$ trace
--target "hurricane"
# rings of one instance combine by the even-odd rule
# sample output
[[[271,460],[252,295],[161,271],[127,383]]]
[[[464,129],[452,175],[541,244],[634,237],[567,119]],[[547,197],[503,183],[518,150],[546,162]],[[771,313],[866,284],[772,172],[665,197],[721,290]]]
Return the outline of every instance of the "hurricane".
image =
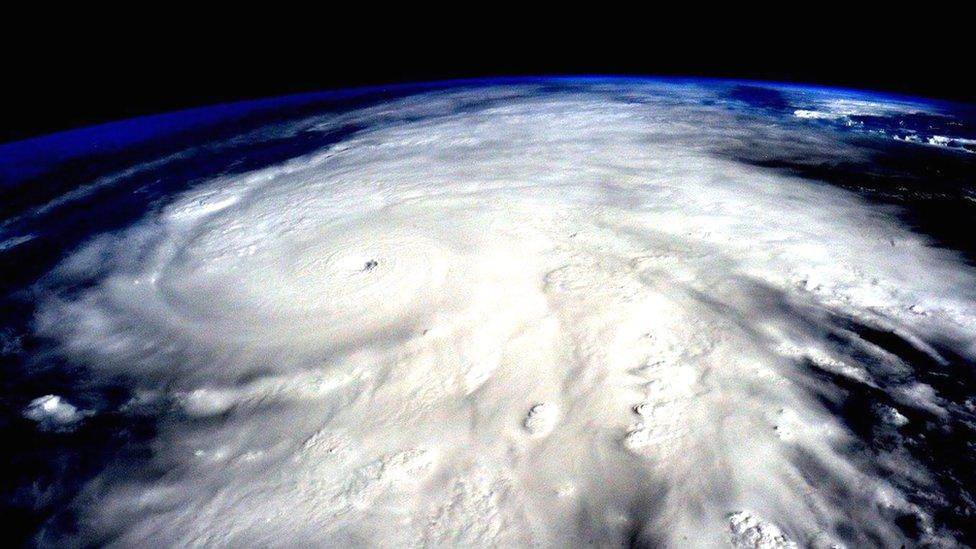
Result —
[[[15,412],[55,453],[63,442],[110,421],[114,433],[136,424],[152,426],[112,445],[74,482],[63,482],[32,539],[41,546],[436,546],[846,547],[955,546],[974,539],[971,455],[976,417],[976,272],[967,253],[912,217],[913,203],[873,189],[872,166],[907,149],[975,170],[967,137],[877,127],[883,121],[947,118],[933,103],[831,91],[725,83],[595,78],[458,84],[419,89],[294,113],[209,144],[183,148],[84,182],[75,191],[20,208],[2,226],[11,254],[33,245],[27,224],[113,192],[137,195],[154,173],[200,155],[298,142],[310,144],[251,165],[177,176],[179,188],[149,195],[132,220],[81,235],[17,292],[30,295],[22,331],[30,347],[5,336],[27,380],[54,369],[70,381],[49,387],[33,385]],[[896,196],[921,196],[932,189],[921,184]]]

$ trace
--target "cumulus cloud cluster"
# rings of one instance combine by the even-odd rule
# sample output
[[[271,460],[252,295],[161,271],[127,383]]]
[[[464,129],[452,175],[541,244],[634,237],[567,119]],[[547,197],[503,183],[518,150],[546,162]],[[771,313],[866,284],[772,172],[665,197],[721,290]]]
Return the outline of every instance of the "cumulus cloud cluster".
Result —
[[[61,431],[70,430],[79,422],[92,412],[81,411],[58,395],[46,395],[32,400],[23,413],[24,417],[38,423],[39,427],[43,430]]]
[[[896,333],[935,360],[942,359],[928,342],[937,340],[972,358],[974,279],[956,256],[899,227],[895,218],[843,190],[734,162],[714,152],[761,138],[817,142],[836,151],[849,147],[805,130],[785,130],[700,102],[701,90],[658,85],[608,90],[595,85],[583,90],[541,90],[519,86],[430,92],[334,116],[312,132],[354,124],[364,128],[325,150],[277,166],[201,184],[122,233],[100,237],[78,251],[46,278],[36,329],[103,380],[127,379],[136,398],[122,412],[159,414],[160,430],[148,463],[112,465],[78,497],[79,529],[68,537],[76,542],[248,545],[352,544],[417,545],[559,545],[639,543],[685,546],[777,547],[901,542],[895,517],[914,512],[931,541],[945,535],[889,476],[880,474],[851,450],[857,439],[826,403],[842,392],[812,375],[810,365],[895,396],[888,429],[905,425],[898,407],[946,414],[940,394],[909,376],[902,360],[864,340],[858,343],[867,363],[836,342],[839,315]],[[892,458],[910,482],[925,486],[928,474],[904,455]]]

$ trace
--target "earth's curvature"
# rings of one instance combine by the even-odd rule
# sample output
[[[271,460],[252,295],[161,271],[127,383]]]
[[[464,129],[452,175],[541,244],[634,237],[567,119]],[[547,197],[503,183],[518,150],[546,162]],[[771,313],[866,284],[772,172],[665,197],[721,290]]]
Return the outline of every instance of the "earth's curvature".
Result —
[[[547,78],[443,83],[287,97],[151,117],[0,146],[0,221],[2,501],[18,543],[65,546],[460,546],[845,547],[957,546],[976,542],[976,374],[976,245],[976,116],[970,106],[863,92],[744,82],[599,78]]]

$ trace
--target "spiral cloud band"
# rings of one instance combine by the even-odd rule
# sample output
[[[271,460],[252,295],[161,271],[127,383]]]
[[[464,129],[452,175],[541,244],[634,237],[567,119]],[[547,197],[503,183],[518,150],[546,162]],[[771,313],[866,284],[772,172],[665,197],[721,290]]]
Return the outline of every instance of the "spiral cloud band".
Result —
[[[193,187],[130,228],[89,241],[44,279],[35,330],[106,383],[124,377],[136,396],[120,413],[158,415],[159,431],[144,462],[111,464],[78,495],[78,543],[256,546],[376,544],[390,546],[643,544],[677,547],[897,546],[904,538],[903,517],[913,517],[922,538],[934,544],[953,539],[921,502],[936,483],[924,463],[899,448],[867,452],[839,409],[854,389],[886,396],[871,427],[895,438],[921,416],[938,424],[962,409],[916,376],[904,357],[858,333],[854,325],[893,335],[933,364],[947,363],[944,350],[975,359],[974,272],[957,256],[904,227],[894,213],[847,190],[743,162],[728,151],[787,146],[862,160],[868,153],[855,144],[795,121],[782,125],[701,101],[702,89],[656,84],[625,90],[595,85],[543,93],[520,85],[427,92],[315,119],[304,132],[354,131],[323,150],[249,173],[220,177]]]

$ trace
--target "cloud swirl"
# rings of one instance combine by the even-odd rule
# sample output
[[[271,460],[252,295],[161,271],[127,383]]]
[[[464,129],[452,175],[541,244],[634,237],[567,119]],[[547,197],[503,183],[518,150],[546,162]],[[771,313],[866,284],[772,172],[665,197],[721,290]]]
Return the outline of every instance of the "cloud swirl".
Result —
[[[893,214],[846,190],[749,165],[718,153],[748,145],[756,156],[771,142],[858,159],[868,153],[820,128],[769,121],[702,101],[704,89],[661,85],[594,86],[550,91],[524,86],[431,91],[323,118],[306,132],[361,128],[323,150],[256,172],[222,177],[196,186],[130,228],[90,241],[45,278],[35,329],[101,380],[124,378],[138,397],[126,411],[158,414],[159,432],[146,462],[110,464],[78,497],[80,543],[279,546],[316,543],[409,545],[638,543],[684,546],[898,545],[905,536],[898,517],[914,516],[927,541],[951,540],[914,496],[934,484],[929,471],[904,452],[868,453],[836,407],[855,387],[889,396],[873,427],[894,436],[920,413],[938,423],[959,408],[917,377],[904,358],[857,334],[851,323],[896,335],[925,357],[945,362],[941,348],[974,358],[974,274],[955,254],[902,227]]]

